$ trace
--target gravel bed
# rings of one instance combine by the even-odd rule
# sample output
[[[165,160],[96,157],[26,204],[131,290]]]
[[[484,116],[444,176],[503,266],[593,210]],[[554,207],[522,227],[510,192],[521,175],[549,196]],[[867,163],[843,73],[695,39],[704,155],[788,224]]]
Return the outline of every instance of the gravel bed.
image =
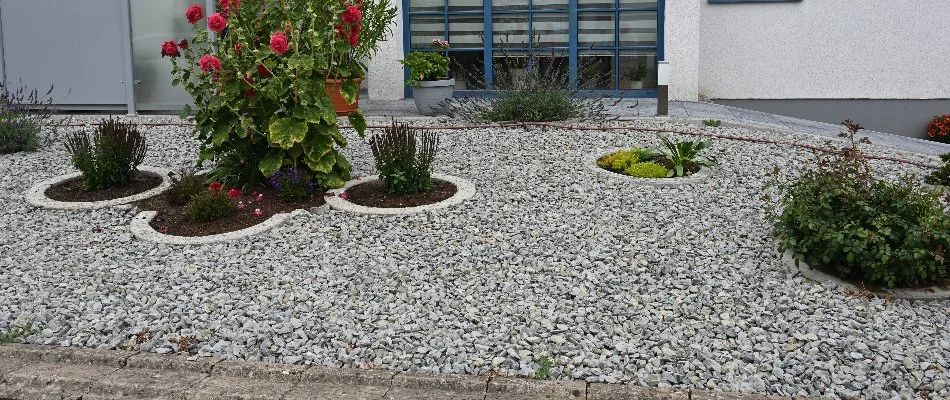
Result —
[[[657,145],[652,134],[640,131],[591,132],[550,129],[482,129],[445,132],[434,170],[471,180],[479,188],[475,197],[458,206],[429,214],[386,217],[330,212],[298,216],[261,237],[214,245],[178,246],[134,241],[128,225],[136,210],[129,206],[89,211],[38,210],[24,203],[22,192],[37,181],[72,171],[61,143],[33,153],[0,156],[0,330],[30,320],[41,330],[28,341],[45,344],[112,348],[130,346],[157,353],[176,352],[175,338],[191,337],[193,355],[276,362],[451,373],[532,375],[541,356],[552,356],[556,378],[655,386],[748,391],[771,394],[879,399],[912,398],[922,388],[939,398],[950,398],[950,302],[915,303],[868,298],[789,275],[778,256],[763,211],[763,173],[779,165],[788,176],[809,162],[809,152],[784,146],[716,140],[711,151],[722,162],[712,179],[689,187],[653,188],[591,172],[580,163],[594,149]],[[194,162],[197,147],[185,127],[147,127],[150,151],[144,163],[171,169]],[[629,124],[821,143],[824,138],[735,128],[709,128],[663,121],[636,121]],[[369,148],[348,131],[351,147],[345,150],[357,173],[374,174]],[[920,168],[875,160],[875,170],[890,177],[923,172]],[[147,122],[178,121],[174,117],[138,117]],[[904,153],[898,155],[932,163],[931,157]],[[894,155],[889,149],[871,146],[871,153]]]

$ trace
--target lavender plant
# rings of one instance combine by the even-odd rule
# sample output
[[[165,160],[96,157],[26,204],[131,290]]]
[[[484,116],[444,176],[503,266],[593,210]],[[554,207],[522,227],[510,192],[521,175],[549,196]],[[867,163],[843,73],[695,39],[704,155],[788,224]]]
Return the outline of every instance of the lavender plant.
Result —
[[[14,90],[0,82],[0,154],[8,154],[23,151],[35,151],[41,144],[40,136],[43,126],[48,125],[55,130],[55,126],[49,124],[52,114],[52,86],[44,95],[35,89],[30,90],[22,84]]]
[[[269,180],[270,185],[277,193],[279,198],[285,202],[300,202],[309,200],[315,191],[313,182],[294,167],[285,167],[274,174]]]

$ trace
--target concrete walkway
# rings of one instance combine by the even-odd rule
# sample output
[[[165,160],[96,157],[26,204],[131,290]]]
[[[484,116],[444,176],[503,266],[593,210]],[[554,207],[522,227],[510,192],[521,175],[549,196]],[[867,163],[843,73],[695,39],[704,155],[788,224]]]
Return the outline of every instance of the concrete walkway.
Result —
[[[721,392],[702,392],[638,387],[626,385],[588,384],[582,381],[550,381],[491,376],[472,376],[398,373],[389,371],[315,367],[311,366],[232,361],[116,350],[83,349],[15,344],[0,346],[0,400],[63,399],[78,400],[131,399],[201,399],[376,400],[433,400],[437,399],[468,400],[648,400],[775,400],[784,398]]]
[[[669,106],[669,116],[673,118],[701,120],[706,119],[715,119],[724,122],[744,125],[767,129],[785,130],[834,138],[842,129],[841,125],[813,121],[710,103],[688,102],[671,102]],[[873,144],[916,153],[935,155],[950,153],[950,144],[945,144],[887,133],[870,131],[862,131],[863,135],[868,137]],[[377,101],[361,98],[360,105],[365,114],[372,116],[419,116],[411,99],[391,101]],[[606,111],[610,115],[621,118],[654,117],[656,113],[656,99],[623,99],[616,105],[608,107]],[[842,121],[848,117],[842,115]]]

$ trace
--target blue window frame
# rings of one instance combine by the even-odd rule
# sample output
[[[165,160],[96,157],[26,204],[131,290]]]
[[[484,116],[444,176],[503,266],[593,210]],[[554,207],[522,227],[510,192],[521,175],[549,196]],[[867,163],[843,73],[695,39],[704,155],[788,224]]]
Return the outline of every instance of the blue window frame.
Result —
[[[493,61],[500,57],[522,54],[530,49],[562,59],[571,85],[579,85],[584,94],[605,94],[628,97],[656,97],[656,61],[664,59],[663,36],[665,0],[511,0],[501,1],[481,0],[403,0],[405,52],[433,50],[430,45],[432,38],[444,38],[453,44],[447,53],[454,65],[472,65],[474,71],[485,83],[492,84],[502,71],[495,71],[500,66]],[[480,86],[471,87],[457,78],[457,90],[480,90]]]

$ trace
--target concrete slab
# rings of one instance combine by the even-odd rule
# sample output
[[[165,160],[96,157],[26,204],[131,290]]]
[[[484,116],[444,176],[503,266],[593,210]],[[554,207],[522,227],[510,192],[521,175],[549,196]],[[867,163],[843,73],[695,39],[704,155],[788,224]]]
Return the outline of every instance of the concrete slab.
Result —
[[[586,383],[581,381],[552,381],[505,377],[495,377],[488,382],[485,400],[577,400],[586,398]]]
[[[393,371],[373,370],[342,368],[331,368],[314,366],[302,372],[300,379],[301,384],[331,382],[335,384],[348,385],[363,385],[370,386],[389,387],[393,378],[397,373]]]
[[[303,372],[311,367],[303,365],[276,364],[242,361],[222,361],[214,365],[211,376],[215,378],[219,377],[225,378],[264,379],[288,383],[293,383],[299,381]]]
[[[186,371],[204,374],[210,374],[215,365],[222,361],[219,359],[214,359],[209,357],[205,357],[189,360],[189,357],[182,355],[172,355],[170,356],[153,353],[140,353],[132,356],[128,358],[126,366],[130,368],[162,370]]]
[[[128,358],[139,353],[134,351],[95,349],[81,349],[66,347],[39,345],[12,345],[0,346],[0,358],[14,358],[31,361],[51,363],[69,362],[83,364],[110,366],[117,368],[124,366]]]
[[[389,390],[389,386],[359,386],[340,383],[341,384],[314,383],[308,382],[297,385],[282,397],[286,400],[376,400],[383,399]]]
[[[89,387],[89,395],[109,396],[121,399],[140,399],[147,398],[184,400],[191,389],[208,376],[206,374],[184,370],[167,370],[124,368],[93,382]]]
[[[691,400],[689,393],[685,391],[680,391],[668,389],[662,389],[623,385],[617,385],[599,384],[595,383],[590,385],[587,392],[587,400]]]
[[[445,390],[417,389],[394,388],[381,399],[388,400],[484,400],[485,396],[484,389],[482,391],[472,392]]]
[[[198,383],[186,398],[190,400],[276,400],[280,399],[294,388],[294,383],[288,381],[261,379],[251,379],[243,377],[226,377],[218,376],[206,379]]]
[[[483,396],[485,392],[488,380],[488,376],[456,375],[430,374],[417,373],[400,373],[391,379],[393,388],[417,390],[427,388],[443,391],[468,392],[478,393]]]
[[[97,365],[35,363],[9,373],[5,376],[6,391],[22,392],[24,397],[30,393],[38,394],[49,393],[57,394],[63,397],[79,397],[86,393],[93,383],[104,378],[118,370],[118,367]],[[21,399],[14,396],[10,398]]]

